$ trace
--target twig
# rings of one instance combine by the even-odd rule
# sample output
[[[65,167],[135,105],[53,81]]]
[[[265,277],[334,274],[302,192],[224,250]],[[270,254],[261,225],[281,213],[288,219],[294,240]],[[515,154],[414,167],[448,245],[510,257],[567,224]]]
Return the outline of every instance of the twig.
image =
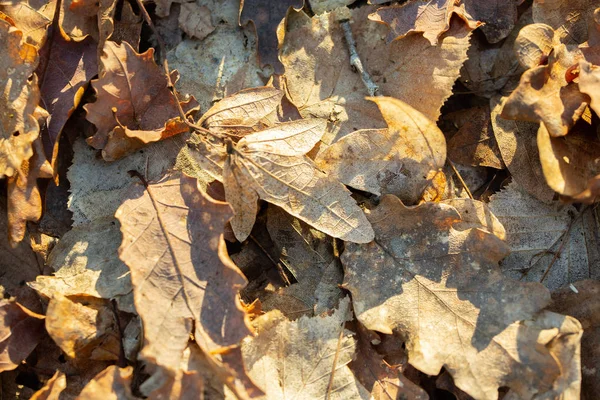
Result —
[[[453,171],[457,177],[459,181],[465,190],[469,198],[473,200],[474,198],[471,192],[462,177],[459,172],[450,159],[448,159],[448,162]]]
[[[331,399],[330,398],[333,387],[335,373],[337,368],[337,364],[339,356],[341,350],[341,346],[344,335],[344,324],[342,324],[339,336],[332,366],[331,374],[330,375],[325,398],[327,400]]]
[[[339,21],[344,33],[344,37],[350,53],[350,64],[361,76],[361,78],[370,96],[375,96],[379,88],[373,81],[370,75],[365,69],[357,52],[356,45],[352,32],[349,19]]]

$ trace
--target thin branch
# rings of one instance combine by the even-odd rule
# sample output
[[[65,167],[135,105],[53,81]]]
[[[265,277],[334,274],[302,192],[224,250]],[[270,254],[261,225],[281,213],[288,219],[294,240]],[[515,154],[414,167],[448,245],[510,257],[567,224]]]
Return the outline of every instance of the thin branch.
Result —
[[[329,400],[330,398],[332,389],[333,389],[334,378],[337,367],[337,363],[339,358],[339,355],[341,350],[341,346],[344,335],[344,325],[342,323],[340,333],[338,339],[336,350],[333,361],[332,368],[326,392],[325,400]]]
[[[346,19],[339,21],[344,33],[344,37],[350,53],[350,64],[361,76],[361,78],[370,96],[375,96],[379,88],[373,81],[371,77],[364,67],[356,49],[356,43],[354,39],[349,20]]]
[[[453,163],[449,158],[447,161],[461,184],[465,190],[469,198],[473,200],[474,198],[466,183],[463,179],[461,175]]]

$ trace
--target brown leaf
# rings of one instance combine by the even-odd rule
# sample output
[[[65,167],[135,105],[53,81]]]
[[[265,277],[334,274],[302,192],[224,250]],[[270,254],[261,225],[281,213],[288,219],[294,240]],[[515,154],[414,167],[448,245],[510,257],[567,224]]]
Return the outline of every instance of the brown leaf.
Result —
[[[40,62],[36,70],[39,80],[41,99],[41,104],[50,114],[46,123],[51,146],[56,143],[63,128],[68,119],[80,102],[88,82],[98,73],[98,69],[96,53],[97,43],[90,37],[76,40],[69,37],[57,23],[48,30],[48,37],[40,51]],[[52,148],[46,148],[47,154],[52,154]]]
[[[188,127],[180,120],[174,98],[168,87],[168,82],[163,70],[153,62],[153,48],[140,55],[125,41],[121,45],[108,41],[105,45],[102,61],[104,70],[99,79],[92,82],[98,97],[97,101],[84,107],[87,112],[86,118],[96,126],[99,132],[87,141],[95,148],[104,149],[103,156],[106,160],[113,160],[137,149],[145,144],[184,132]],[[193,98],[180,104],[186,113],[196,110],[197,104]],[[172,79],[176,81],[177,73],[172,72]]]
[[[32,396],[30,400],[58,400],[61,393],[66,387],[66,378],[65,374],[58,370],[46,383],[43,388],[39,390]]]
[[[335,12],[309,18],[303,13],[292,12],[288,19],[285,37],[281,45],[281,59],[286,69],[285,79],[287,94],[290,100],[299,110],[303,117],[318,117],[327,119],[332,122],[329,134],[322,140],[327,144],[356,130],[385,128],[386,126],[375,105],[364,99],[368,94],[359,74],[353,71],[349,62],[350,58],[344,36]],[[454,83],[460,74],[460,69],[467,56],[470,32],[460,21],[453,21],[448,32],[442,35],[439,46],[431,46],[428,40],[418,34],[385,45],[386,27],[365,18],[374,7],[362,7],[351,10],[352,30],[357,43],[357,51],[365,67],[379,88],[379,94],[400,99],[434,121],[438,120],[441,106],[451,94]],[[423,63],[424,58],[431,62]]]
[[[553,290],[582,279],[591,278],[600,278],[600,252],[599,227],[595,220],[593,211],[589,209],[579,212],[572,206],[565,206],[558,201],[546,204],[523,192],[518,185],[512,183],[506,188],[490,197],[489,207],[506,229],[506,242],[512,253],[501,262],[502,269],[506,275],[518,280],[541,282]]]
[[[14,369],[32,352],[44,335],[44,316],[32,312],[15,301],[2,299],[0,302],[0,372]]]
[[[275,74],[281,75],[284,71],[284,67],[278,59],[278,45],[279,25],[283,21],[285,25],[285,19],[290,8],[301,10],[304,5],[304,0],[280,0],[275,2],[268,0],[242,0],[240,7],[240,25],[244,25],[252,20],[257,34],[259,55],[262,65],[272,65]]]
[[[273,311],[262,316],[256,321],[259,326],[257,336],[248,338],[242,345],[243,359],[249,374],[265,392],[267,398],[325,398],[329,397],[339,399],[359,399],[368,398],[365,389],[355,379],[347,364],[354,358],[356,343],[349,332],[344,329],[344,323],[351,318],[348,297],[340,303],[339,309],[329,316],[311,318],[304,316],[295,321],[289,321],[279,312]]]
[[[443,367],[452,374],[458,387],[476,398],[497,399],[499,386],[508,386],[525,398],[554,389],[553,384],[562,378],[561,372],[572,367],[557,363],[550,349],[545,348],[546,340],[538,339],[545,332],[558,341],[564,335],[579,334],[577,321],[558,315],[538,314],[535,321],[523,323],[518,321],[533,318],[550,300],[548,291],[539,284],[521,283],[501,277],[497,264],[507,253],[507,248],[496,236],[476,228],[457,230],[462,218],[453,207],[444,204],[428,203],[408,209],[396,197],[387,195],[369,216],[376,233],[375,240],[367,245],[347,245],[342,258],[346,275],[344,286],[351,291],[357,319],[369,329],[389,334],[395,332],[408,337],[406,344],[410,364],[429,375],[437,375]],[[561,349],[572,356],[578,351],[578,344]],[[566,390],[564,386],[557,385],[557,391]]]
[[[457,163],[466,165],[477,166],[484,166],[499,169],[505,169],[493,131],[489,106],[475,107],[447,115],[446,118],[452,121],[459,129],[451,138],[448,142],[448,158]]]
[[[523,189],[543,202],[551,202],[555,194],[546,182],[539,159],[539,152],[536,139],[535,139],[539,124],[529,122],[508,120],[501,117],[501,112],[507,97],[496,96],[490,100],[491,116],[491,121],[495,137],[504,163],[510,172],[512,177]]]
[[[354,188],[376,194],[391,193],[398,195],[407,202],[415,202],[420,199],[423,191],[433,177],[444,166],[446,155],[446,147],[444,135],[434,123],[421,113],[402,101],[389,97],[374,97],[369,99],[377,104],[389,129],[356,131],[342,138],[319,154],[316,160],[317,166],[330,176]]]
[[[567,2],[559,0],[535,0],[533,3],[533,14],[534,22],[549,25],[555,30],[560,41],[566,43],[582,43],[586,41],[589,30],[594,25],[593,18],[593,12],[598,6],[597,0],[571,0]]]
[[[545,178],[549,186],[560,194],[575,201],[591,203],[597,200],[600,195],[600,188],[598,183],[600,172],[600,140],[596,134],[595,129],[583,121],[572,129],[569,135],[563,138],[552,137],[542,123],[539,128],[537,136],[537,142],[540,154],[540,159]]]
[[[179,16],[179,25],[182,30],[191,37],[195,37],[201,40],[214,31],[215,27],[212,25],[210,9],[205,6],[200,6],[195,3],[186,3],[182,4]]]
[[[144,324],[144,347],[140,353],[143,358],[159,365],[177,369],[184,350],[192,333],[203,351],[211,351],[236,344],[249,332],[236,292],[245,284],[245,280],[228,256],[222,236],[225,223],[231,216],[230,207],[225,203],[217,202],[203,196],[197,189],[195,179],[169,176],[160,182],[144,188],[141,184],[132,187],[128,198],[115,214],[121,223],[123,242],[119,250],[120,258],[130,267],[136,308]]]
[[[2,82],[2,96],[0,96],[0,107],[3,111],[0,120],[0,136],[3,140],[0,149],[0,176],[13,177],[25,162],[33,155],[32,143],[39,135],[39,126],[34,114],[40,98],[36,75],[30,80],[37,65],[38,55],[35,47],[23,42],[23,33],[4,20],[0,20],[0,49],[4,55],[0,62],[0,82]]]
[[[85,386],[77,398],[77,400],[134,400],[138,398],[132,394],[131,387],[133,376],[133,367],[120,368],[116,366],[110,366],[97,375]]]
[[[581,343],[582,399],[592,399],[599,393],[600,385],[600,282],[596,280],[582,280],[552,293],[552,303],[549,307],[550,310],[570,315],[576,318],[581,322],[584,331]]]
[[[451,18],[455,15],[462,19],[471,31],[482,24],[468,12],[466,4],[452,0],[437,0],[426,2],[414,0],[405,4],[382,7],[368,17],[372,20],[388,25],[391,29],[386,40],[391,41],[400,39],[411,33],[421,33],[434,46],[438,44],[441,35],[449,30]],[[516,21],[516,4],[508,6],[514,9],[513,26]],[[496,19],[501,15],[510,19],[510,15],[495,14]],[[467,0],[467,4],[472,4]]]
[[[600,66],[594,65],[586,61],[582,60],[579,65],[579,87],[581,92],[589,96],[591,100],[590,106],[598,116],[600,113]]]
[[[2,2],[0,5],[0,11],[9,17],[14,21],[16,27],[23,32],[26,42],[34,46],[39,49],[45,41],[47,33],[47,28],[50,24],[51,21],[45,16],[24,2],[11,1],[9,2]]]
[[[46,330],[58,346],[70,357],[79,359],[108,360],[119,360],[120,340],[117,323],[109,300],[96,298],[88,296],[72,296],[66,297],[56,293],[50,300],[46,314]]]
[[[563,136],[567,134],[583,113],[589,100],[587,96],[580,92],[577,84],[566,79],[566,73],[569,68],[577,63],[582,57],[581,53],[575,49],[569,48],[563,44],[556,44],[548,58],[548,65],[533,66],[522,75],[519,85],[506,100],[502,113],[503,118],[543,123],[553,137]],[[517,40],[516,44],[522,44],[522,41]]]

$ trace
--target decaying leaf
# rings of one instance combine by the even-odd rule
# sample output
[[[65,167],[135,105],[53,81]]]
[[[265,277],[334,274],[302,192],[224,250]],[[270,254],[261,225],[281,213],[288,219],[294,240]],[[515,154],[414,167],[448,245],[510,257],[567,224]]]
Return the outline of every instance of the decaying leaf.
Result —
[[[244,315],[236,294],[246,281],[228,256],[222,236],[225,223],[231,216],[229,205],[206,198],[197,189],[195,179],[168,176],[160,182],[146,187],[138,184],[132,187],[126,200],[116,213],[124,239],[119,252],[121,259],[130,267],[136,308],[144,324],[144,346],[141,352],[143,358],[159,365],[177,369],[191,334],[204,351],[211,351],[237,344],[248,332]]]
[[[548,291],[538,284],[516,282],[502,277],[496,263],[507,254],[507,248],[496,236],[476,228],[460,229],[461,216],[453,207],[442,204],[428,203],[408,209],[395,197],[388,194],[368,216],[375,229],[375,240],[367,245],[348,245],[342,257],[346,274],[344,286],[352,293],[354,310],[358,320],[369,329],[389,334],[396,332],[407,337],[406,347],[411,365],[430,375],[437,375],[442,367],[451,373],[458,387],[476,398],[497,399],[499,386],[511,387],[521,397],[530,398],[536,393],[568,391],[568,385],[558,385],[572,366],[555,360],[551,346],[559,346],[563,336],[581,335],[580,325],[574,319],[550,313],[536,314],[551,300]],[[576,356],[579,341],[556,350]],[[489,368],[489,360],[494,360],[494,366]]]
[[[102,61],[104,69],[99,79],[92,82],[98,97],[97,101],[84,107],[87,112],[86,118],[95,125],[99,132],[87,141],[94,147],[103,150],[103,157],[107,160],[116,160],[138,149],[144,145],[179,134],[187,130],[185,123],[180,120],[174,97],[168,87],[168,82],[163,70],[153,62],[153,48],[140,55],[125,41],[121,45],[108,41],[105,45]],[[183,109],[187,114],[198,108],[193,96],[190,100],[180,103]],[[177,80],[178,73],[174,72],[170,75],[173,81]]]
[[[339,309],[329,316],[311,318],[304,316],[295,321],[288,321],[279,311],[273,311],[262,316],[256,321],[258,336],[245,339],[242,345],[243,359],[249,374],[265,392],[267,398],[317,398],[350,399],[365,399],[369,397],[367,391],[355,379],[347,364],[355,357],[356,343],[349,332],[344,329],[344,323],[351,318],[348,297],[340,302]]]
[[[252,20],[255,27],[258,39],[258,49],[261,62],[272,66],[276,74],[283,74],[284,68],[278,58],[278,44],[279,26],[282,21],[284,21],[288,11],[291,7],[297,10],[301,10],[304,4],[304,0],[281,0],[274,2],[267,0],[242,0],[240,6],[240,24],[244,25]]]
[[[316,162],[319,168],[329,175],[354,188],[376,194],[387,193],[395,194],[407,202],[415,202],[420,199],[423,191],[429,182],[444,165],[446,156],[446,147],[444,135],[434,123],[421,113],[402,101],[388,97],[374,97],[369,99],[377,104],[388,126],[386,129],[356,131],[342,138],[319,154]]]
[[[0,301],[0,372],[14,369],[32,352],[44,335],[44,316],[33,312],[14,301],[4,299]]]
[[[40,98],[36,75],[30,80],[38,62],[38,55],[35,47],[23,42],[23,33],[4,20],[0,20],[0,48],[4,55],[0,62],[0,82],[2,82],[2,96],[0,96],[0,107],[3,111],[0,120],[0,175],[12,177],[33,154],[32,143],[39,135],[39,126],[34,114]]]
[[[210,34],[216,28],[212,25],[211,18],[210,9],[205,6],[200,6],[195,3],[184,3],[181,7],[179,18],[179,26],[184,32],[190,36],[195,37],[201,40]]]
[[[58,400],[61,393],[66,387],[66,377],[64,373],[58,370],[46,383],[43,388],[37,391],[31,398],[31,400]]]
[[[600,278],[600,228],[596,222],[592,209],[584,210],[581,214],[572,206],[565,206],[557,202],[546,204],[526,193],[515,183],[511,183],[506,189],[493,195],[490,200],[489,207],[506,229],[506,242],[512,252],[500,263],[505,274],[515,279],[544,283],[548,287],[553,290],[579,280],[590,278]]]

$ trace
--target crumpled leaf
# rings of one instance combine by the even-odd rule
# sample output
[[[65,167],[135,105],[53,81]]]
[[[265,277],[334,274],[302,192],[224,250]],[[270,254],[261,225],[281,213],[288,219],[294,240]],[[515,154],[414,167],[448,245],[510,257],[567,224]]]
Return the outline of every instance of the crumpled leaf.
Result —
[[[196,189],[196,179],[174,176],[166,176],[161,182],[147,186],[133,185],[126,200],[116,213],[116,218],[120,221],[123,240],[119,253],[121,259],[130,267],[136,308],[144,324],[144,346],[141,352],[141,357],[161,366],[177,369],[191,333],[204,351],[211,351],[237,344],[249,332],[241,306],[237,297],[237,291],[245,284],[245,280],[235,265],[228,257],[222,235],[225,223],[231,216],[230,207],[226,204],[205,197]]]
[[[77,398],[79,400],[104,400],[113,398],[116,400],[133,400],[138,398],[132,394],[131,387],[133,376],[133,367],[129,366],[124,368],[120,368],[114,365],[107,368],[94,377],[83,389]]]
[[[558,290],[552,293],[552,303],[548,308],[553,311],[571,315],[581,322],[584,331],[581,342],[582,399],[594,398],[600,389],[600,282],[596,280],[583,280]]]
[[[545,180],[540,161],[536,137],[539,124],[523,121],[515,121],[502,118],[501,113],[507,97],[496,96],[490,100],[491,120],[493,130],[502,158],[514,181],[518,182],[523,189],[543,202],[548,203],[554,198],[555,193],[548,185]]]
[[[58,400],[61,393],[66,387],[67,383],[65,374],[61,371],[57,371],[46,383],[43,388],[39,390],[32,396],[30,400]]]
[[[126,41],[119,45],[108,40],[105,45],[102,61],[104,69],[99,79],[92,81],[98,97],[97,101],[84,107],[87,112],[86,118],[95,125],[99,132],[87,141],[91,146],[103,150],[103,158],[108,161],[120,158],[136,150],[146,144],[179,134],[187,130],[185,123],[180,120],[174,98],[168,87],[167,79],[163,70],[152,61],[154,52],[152,48],[139,55]],[[197,109],[197,104],[193,98],[180,104],[187,114]],[[177,73],[173,71],[171,78],[176,81]]]
[[[594,218],[592,210],[584,210],[581,215],[573,206],[565,206],[557,202],[546,204],[527,194],[516,183],[511,183],[508,187],[492,196],[489,205],[492,212],[506,228],[506,242],[512,252],[501,262],[501,266],[506,275],[519,280],[541,282],[553,290],[582,279],[591,278],[600,278],[600,254],[599,227]]]
[[[14,301],[4,299],[0,301],[0,372],[6,371],[14,369],[32,352],[44,335],[44,316],[33,312]]]
[[[29,80],[38,64],[38,55],[35,47],[23,42],[23,32],[13,27],[6,21],[0,19],[0,48],[4,54],[0,62],[0,80],[3,86],[0,98],[0,107],[3,111],[0,120],[0,176],[13,177],[21,167],[33,154],[32,143],[39,135],[39,126],[34,114],[40,98],[36,76]]]
[[[377,11],[368,17],[372,20],[388,25],[391,29],[386,40],[391,41],[401,39],[411,33],[423,33],[423,35],[433,46],[437,45],[441,35],[450,29],[450,19],[455,15],[462,19],[471,31],[482,24],[468,12],[464,3],[451,0],[437,0],[426,2],[414,0],[401,5],[394,5],[377,9]],[[495,14],[498,16],[502,14]]]
[[[207,6],[200,6],[195,3],[185,3],[182,4],[179,16],[179,25],[182,30],[191,37],[195,37],[201,40],[213,32],[215,28],[212,24],[210,10]]]
[[[537,142],[540,154],[540,159],[545,178],[549,186],[558,193],[574,201],[591,203],[597,200],[600,195],[600,139],[597,135],[594,128],[583,122],[574,127],[572,131],[564,138],[552,137],[542,123],[539,128],[537,136]]]
[[[390,97],[374,97],[369,99],[377,104],[389,129],[369,130],[360,130],[347,135],[320,153],[315,161],[318,167],[330,176],[354,188],[376,194],[389,193],[395,194],[408,202],[417,202],[428,183],[444,165],[446,157],[446,145],[444,136],[435,123],[406,103]]]
[[[119,331],[111,305],[110,300],[96,298],[88,296],[72,296],[66,297],[57,293],[50,299],[46,315],[45,328],[56,344],[70,357],[79,359],[108,360],[119,360],[120,342]]]
[[[547,65],[533,66],[522,75],[519,85],[506,100],[502,113],[502,118],[515,119],[536,122],[542,122],[553,137],[563,136],[567,134],[583,113],[589,100],[587,96],[580,92],[577,83],[568,81],[565,73],[583,57],[578,49],[569,47],[561,43],[556,43],[556,38],[553,50],[549,55]],[[525,43],[517,38],[516,45]],[[542,41],[548,39],[542,35]],[[529,45],[526,51],[532,51]]]
[[[281,44],[280,57],[286,69],[285,82],[288,97],[304,118],[315,117],[325,118],[332,122],[329,134],[322,140],[327,144],[356,130],[385,128],[386,126],[375,105],[364,99],[368,94],[360,77],[350,66],[349,55],[342,30],[338,21],[338,16],[335,11],[310,18],[303,13],[292,12],[288,18],[285,36]],[[357,51],[365,68],[379,88],[378,94],[397,98],[411,106],[433,121],[438,120],[441,106],[451,94],[454,83],[460,74],[460,69],[467,56],[470,32],[461,21],[452,21],[448,32],[441,36],[439,46],[433,46],[420,35],[413,35],[389,44],[384,44],[387,28],[366,18],[369,12],[374,11],[374,7],[360,7],[349,11],[353,23],[351,27],[356,41]],[[422,59],[430,60],[423,64]]]
[[[240,25],[244,25],[252,20],[255,27],[258,40],[258,49],[260,60],[263,65],[267,64],[272,66],[276,74],[283,74],[284,68],[278,58],[278,44],[279,26],[281,22],[285,20],[287,13],[290,8],[297,10],[301,10],[304,5],[304,0],[279,0],[274,2],[269,0],[242,0],[240,6]]]
[[[387,195],[369,215],[376,233],[374,241],[366,245],[347,245],[342,257],[346,275],[344,286],[351,292],[356,316],[368,329],[390,334],[394,332],[407,337],[406,347],[410,364],[428,375],[437,375],[443,366],[453,376],[457,387],[476,398],[496,400],[500,386],[509,387],[524,399],[552,390],[562,377],[561,373],[572,366],[557,363],[547,344],[560,346],[562,335],[582,334],[576,320],[553,314],[541,314],[533,321],[519,322],[531,319],[550,301],[549,292],[539,284],[518,282],[503,278],[496,264],[509,252],[503,242],[492,234],[477,228],[461,229],[455,225],[462,219],[456,209],[445,204],[428,203],[408,209],[395,196]],[[558,350],[574,356],[579,349],[576,345]],[[568,389],[564,386],[556,385],[558,392]]]
[[[349,332],[344,329],[344,323],[352,318],[349,307],[349,299],[345,298],[340,304],[339,309],[329,316],[311,318],[304,316],[295,321],[288,321],[279,311],[273,311],[262,316],[256,321],[258,334],[256,337],[249,337],[242,344],[243,359],[249,374],[265,392],[267,398],[272,399],[303,398],[325,398],[329,396],[336,399],[366,399],[370,397],[362,385],[356,381],[347,364],[355,357],[356,343]]]

